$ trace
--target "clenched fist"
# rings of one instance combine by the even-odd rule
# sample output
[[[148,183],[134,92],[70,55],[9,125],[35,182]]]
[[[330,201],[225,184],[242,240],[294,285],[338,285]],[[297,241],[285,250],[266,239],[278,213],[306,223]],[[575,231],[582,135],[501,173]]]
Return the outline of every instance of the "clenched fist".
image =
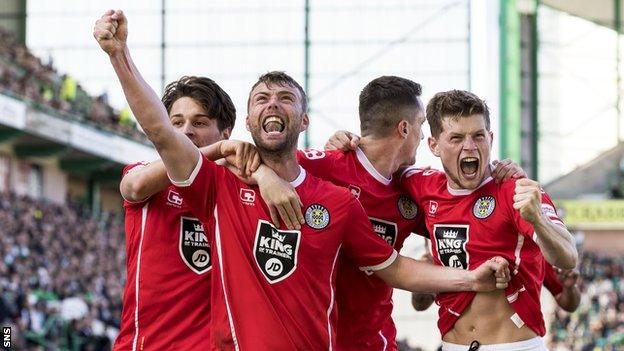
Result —
[[[94,28],[93,35],[102,49],[110,56],[112,56],[123,51],[126,46],[126,42],[128,34],[126,17],[121,10],[108,10],[101,18],[96,21]]]
[[[535,225],[540,219],[542,215],[541,209],[542,191],[538,182],[524,178],[516,181],[515,194],[513,198],[514,202],[513,207],[520,212],[522,218]]]

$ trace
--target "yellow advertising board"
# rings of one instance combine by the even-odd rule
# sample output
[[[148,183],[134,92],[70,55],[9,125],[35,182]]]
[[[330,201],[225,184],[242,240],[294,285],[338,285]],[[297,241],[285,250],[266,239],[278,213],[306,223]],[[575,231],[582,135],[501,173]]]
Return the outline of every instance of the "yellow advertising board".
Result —
[[[624,229],[624,200],[563,200],[556,203],[560,210],[564,221],[568,227],[583,229]]]

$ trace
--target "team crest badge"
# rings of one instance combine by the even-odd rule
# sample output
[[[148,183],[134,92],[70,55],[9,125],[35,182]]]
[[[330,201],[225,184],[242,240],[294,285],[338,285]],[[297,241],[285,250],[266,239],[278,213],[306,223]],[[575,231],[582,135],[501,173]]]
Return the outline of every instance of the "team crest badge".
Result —
[[[400,212],[402,216],[406,219],[411,220],[415,218],[417,214],[417,206],[409,197],[405,196],[401,196],[398,201],[397,204]]]
[[[212,267],[210,252],[210,247],[202,224],[197,218],[181,217],[179,245],[179,252],[184,263],[194,272],[198,274],[202,274],[208,272]]]
[[[434,227],[435,248],[440,261],[444,266],[463,269],[469,269],[469,258],[466,246],[469,240],[469,226],[467,225],[443,224],[439,225],[435,224]]]
[[[305,220],[306,224],[312,228],[319,230],[324,228],[328,225],[330,220],[330,216],[328,210],[323,206],[319,204],[313,204],[306,209],[305,216]]]
[[[261,219],[258,224],[254,247],[254,254],[257,265],[269,283],[272,284],[282,281],[292,274],[296,270],[297,264],[297,259],[301,233],[300,231],[292,230],[279,230],[270,223]]]
[[[473,212],[474,216],[480,219],[484,219],[490,216],[493,212],[495,208],[496,202],[494,196],[481,196],[475,203],[473,207]]]

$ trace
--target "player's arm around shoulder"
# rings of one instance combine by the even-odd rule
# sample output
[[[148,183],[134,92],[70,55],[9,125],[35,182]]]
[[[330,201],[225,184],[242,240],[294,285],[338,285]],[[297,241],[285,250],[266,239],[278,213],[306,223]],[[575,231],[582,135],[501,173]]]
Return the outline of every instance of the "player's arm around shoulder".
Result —
[[[135,167],[126,172],[120,183],[120,192],[122,196],[126,201],[134,203],[143,202],[155,194],[164,189],[171,184],[166,174],[166,170],[162,161],[156,161],[145,165]]]
[[[547,194],[543,191],[538,182],[526,178],[515,180],[513,200],[513,208],[518,212],[522,219],[531,224],[537,237],[536,241],[547,261],[554,266],[564,269],[572,269],[576,266],[578,259],[578,254],[575,246],[574,239],[563,223],[557,217],[554,208]],[[545,207],[552,210],[544,211]]]

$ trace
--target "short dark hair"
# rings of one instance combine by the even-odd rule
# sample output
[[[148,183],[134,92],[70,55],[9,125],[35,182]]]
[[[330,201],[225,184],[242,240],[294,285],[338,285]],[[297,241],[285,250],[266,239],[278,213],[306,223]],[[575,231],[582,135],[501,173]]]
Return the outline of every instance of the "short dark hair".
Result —
[[[184,76],[176,81],[170,83],[166,86],[162,101],[169,114],[173,105],[177,100],[183,97],[188,97],[197,101],[206,111],[209,117],[216,119],[219,131],[233,128],[235,123],[236,115],[235,107],[230,97],[216,82],[209,78],[192,76]]]
[[[359,98],[359,111],[360,123],[362,135],[372,134],[380,136],[387,136],[400,120],[411,117],[404,113],[405,109],[423,109],[419,97],[422,93],[422,89],[421,85],[408,79],[394,76],[383,76],[373,80],[366,85],[361,92]],[[415,121],[409,121],[411,124]]]
[[[257,81],[252,87],[250,91],[250,95],[253,90],[259,85],[263,83],[267,85],[275,84],[281,86],[289,86],[297,89],[300,93],[302,97],[302,108],[303,112],[307,112],[308,104],[307,96],[305,92],[299,83],[286,73],[282,71],[272,71],[264,74],[259,77]],[[249,96],[247,103],[249,109],[249,105],[251,96]]]
[[[468,117],[477,114],[482,114],[485,120],[486,128],[489,132],[490,126],[489,109],[485,101],[474,94],[470,92],[462,90],[450,90],[452,91],[441,92],[434,95],[428,103],[426,110],[427,119],[430,126],[432,136],[437,138],[442,133],[443,129],[442,122],[445,117],[450,117],[456,119],[463,117]]]

